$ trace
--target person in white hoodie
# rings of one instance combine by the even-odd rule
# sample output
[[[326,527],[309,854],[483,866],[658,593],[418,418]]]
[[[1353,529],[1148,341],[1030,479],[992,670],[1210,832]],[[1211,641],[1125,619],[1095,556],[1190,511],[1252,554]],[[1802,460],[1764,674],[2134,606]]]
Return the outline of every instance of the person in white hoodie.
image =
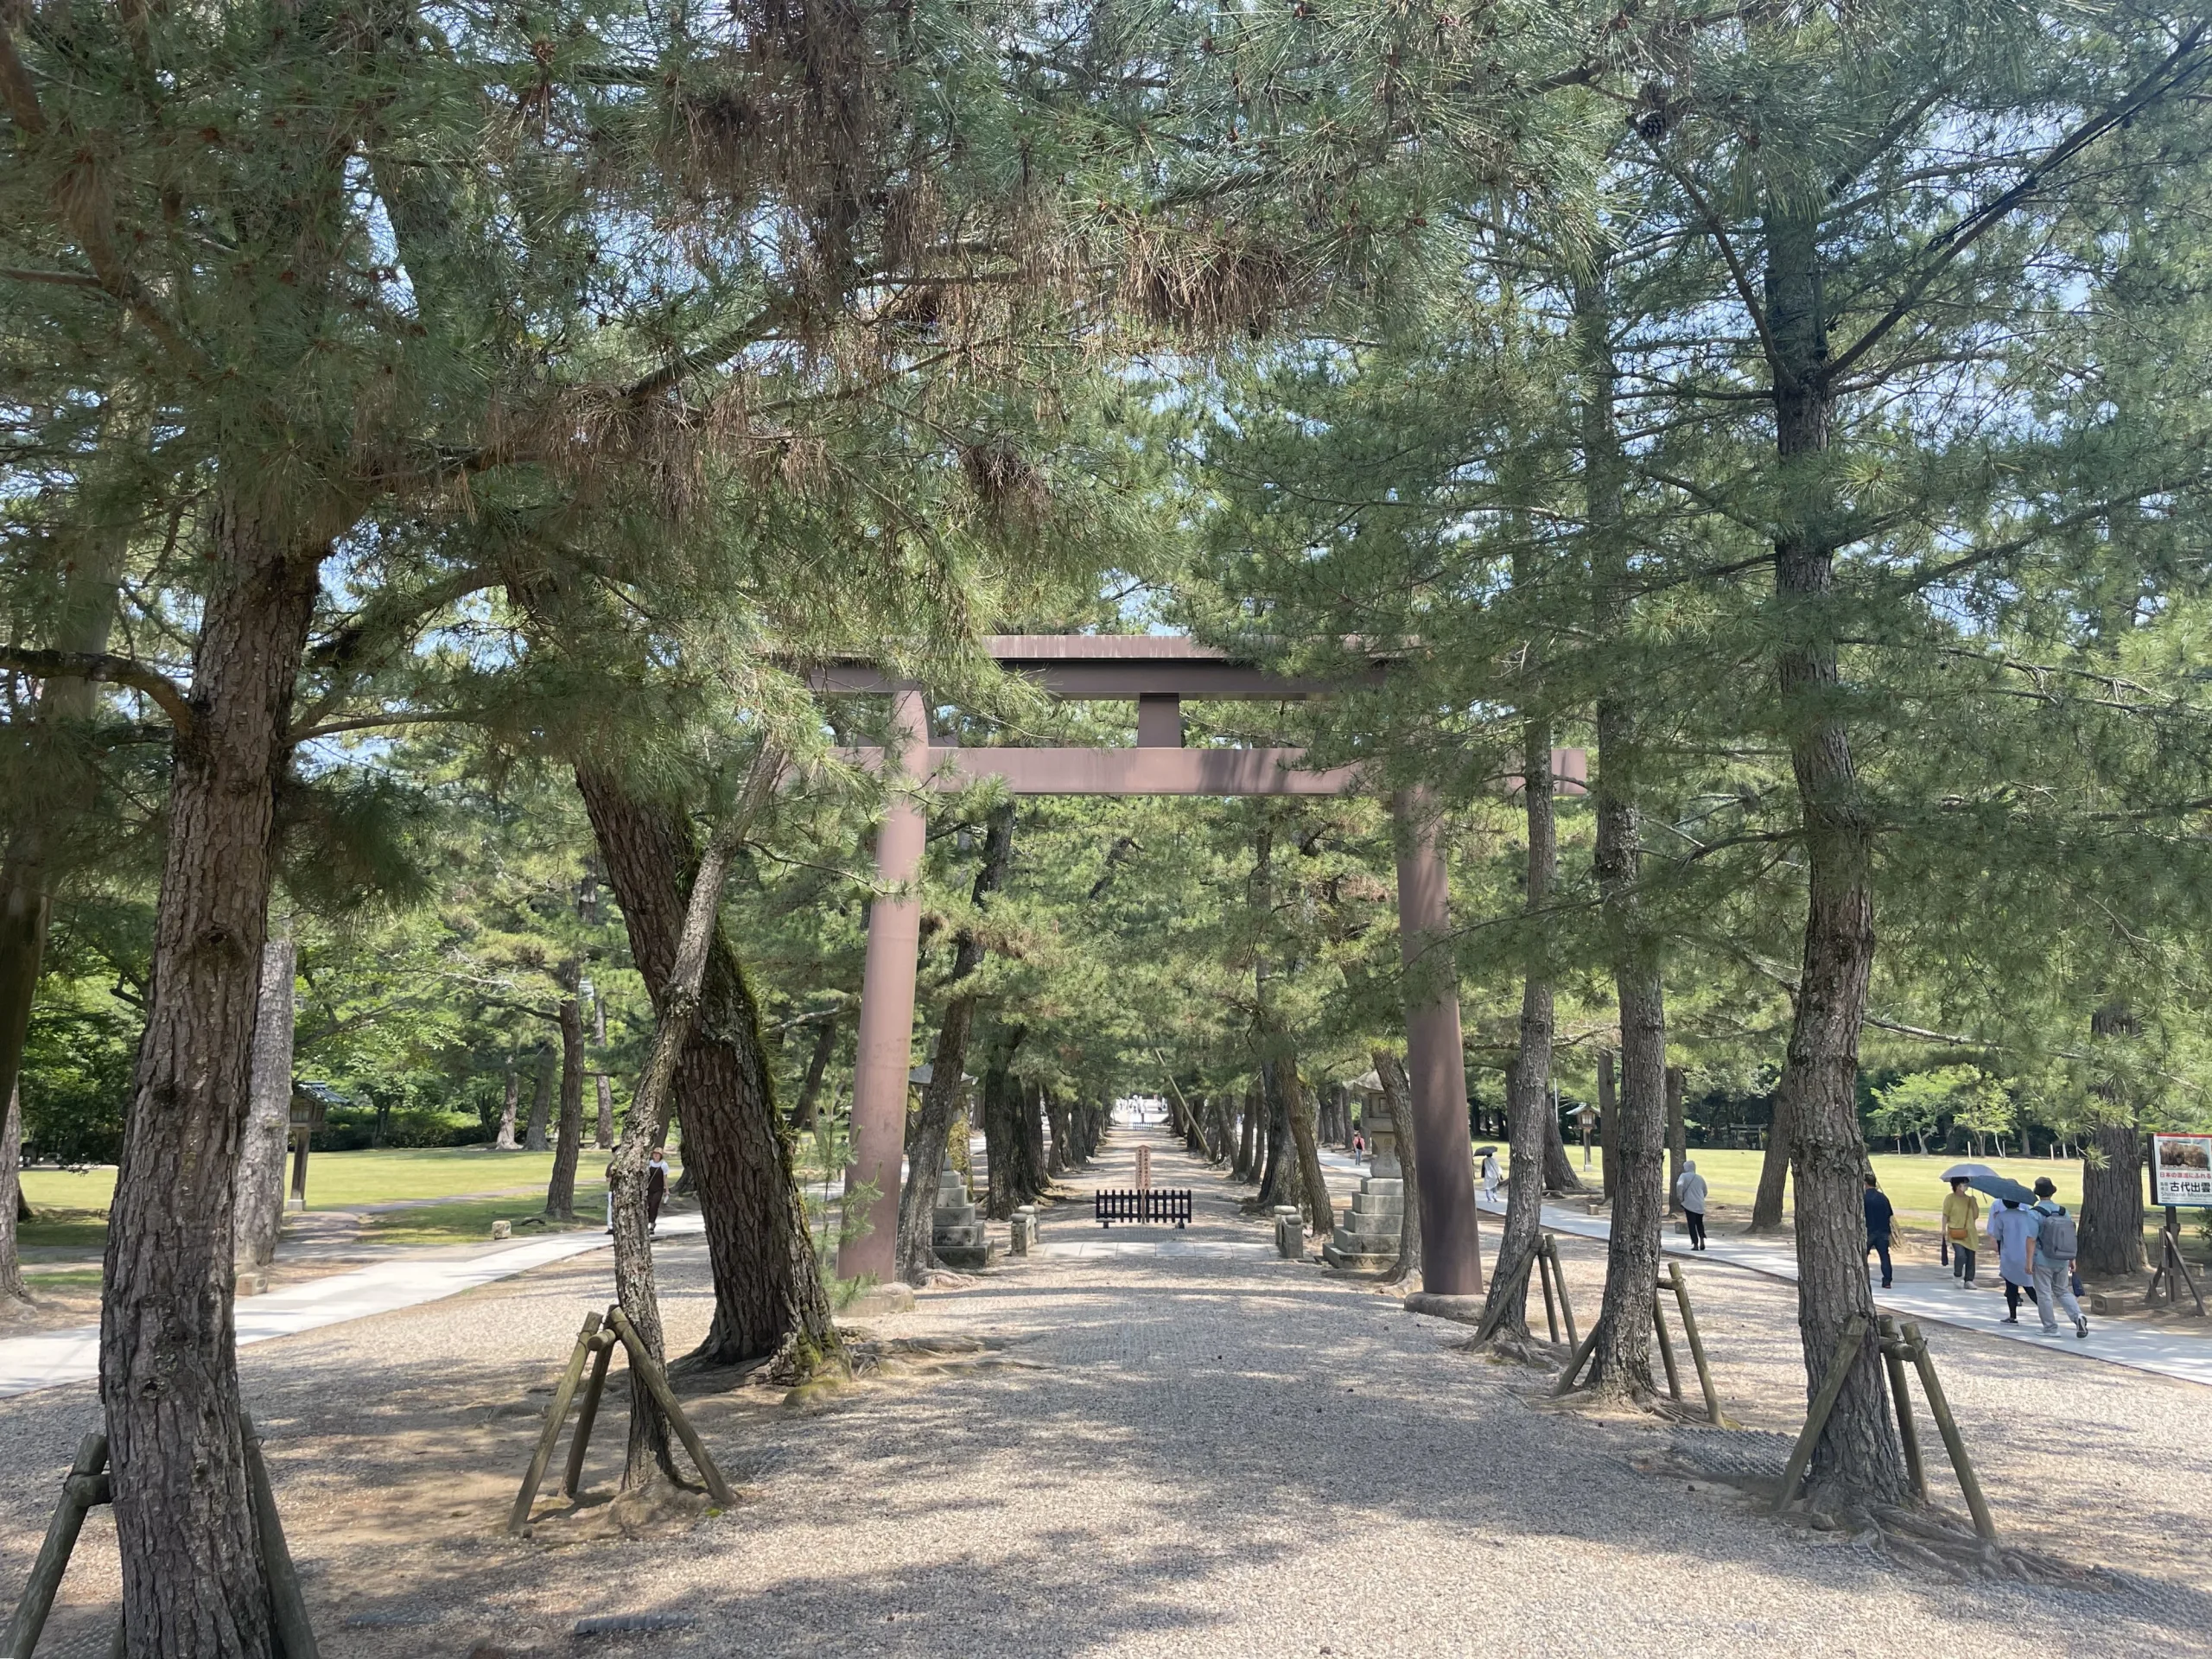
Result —
[[[1682,1173],[1676,1183],[1675,1194],[1683,1208],[1693,1250],[1702,1251],[1706,1249],[1705,1217],[1707,1198],[1707,1183],[1698,1173],[1694,1160],[1686,1160]]]

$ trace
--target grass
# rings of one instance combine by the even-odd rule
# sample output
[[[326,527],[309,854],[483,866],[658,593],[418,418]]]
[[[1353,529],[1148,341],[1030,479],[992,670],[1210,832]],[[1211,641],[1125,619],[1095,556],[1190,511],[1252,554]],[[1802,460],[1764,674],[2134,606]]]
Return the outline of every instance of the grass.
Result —
[[[543,1190],[550,1177],[553,1153],[496,1152],[483,1147],[314,1153],[308,1163],[308,1198],[310,1210],[404,1199],[464,1197],[514,1186]],[[103,1212],[111,1203],[116,1172],[112,1166],[96,1166],[79,1171],[35,1168],[22,1172],[22,1187],[33,1208]],[[607,1154],[587,1146],[580,1161],[579,1174],[603,1165]]]
[[[480,1243],[490,1238],[493,1222],[503,1219],[519,1224],[542,1215],[543,1196],[467,1199],[427,1205],[364,1217],[364,1240],[381,1245],[429,1245]],[[575,1202],[577,1228],[598,1229],[604,1226],[606,1183],[578,1181]],[[517,1226],[518,1237],[540,1236],[539,1228]],[[549,1224],[546,1230],[570,1230],[556,1224]]]

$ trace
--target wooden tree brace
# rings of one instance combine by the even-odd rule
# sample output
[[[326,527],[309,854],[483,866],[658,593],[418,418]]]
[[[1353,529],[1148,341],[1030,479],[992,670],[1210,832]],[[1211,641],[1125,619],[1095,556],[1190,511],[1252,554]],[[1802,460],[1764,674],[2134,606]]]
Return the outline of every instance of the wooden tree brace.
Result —
[[[23,1594],[0,1638],[0,1659],[32,1659],[89,1509],[112,1501],[111,1480],[106,1471],[109,1440],[102,1433],[85,1436],[72,1469],[63,1480],[61,1496]],[[320,1659],[319,1646],[308,1617],[300,1580],[285,1539],[257,1439],[248,1414],[240,1411],[240,1432],[255,1527],[270,1599],[270,1614],[276,1659]],[[119,1616],[110,1645],[111,1656],[126,1652],[124,1624]]]
[[[550,1463],[591,1349],[592,1339],[601,1330],[601,1318],[596,1312],[587,1314],[565,1370],[550,1405],[539,1441],[524,1476],[507,1529],[511,1535],[519,1535],[529,1522],[532,1504]]]
[[[1974,1519],[1975,1529],[1986,1544],[1995,1545],[1999,1535],[1937,1375],[1923,1335],[1916,1322],[1907,1321],[1900,1328],[1901,1339],[1909,1348],[1920,1377],[1923,1391]]]
[[[727,1509],[734,1504],[734,1498],[723,1478],[677,1400],[658,1362],[650,1354],[620,1307],[610,1308],[607,1319],[624,1344],[635,1376],[642,1379],[655,1402],[666,1415],[699,1472],[709,1492],[716,1503]]]
[[[1737,1427],[1722,1410],[1708,1361],[1704,1350],[1680,1262],[1669,1262],[1669,1283],[1675,1297],[1684,1335],[1697,1373],[1710,1422],[1715,1427]]]
[[[1567,1342],[1572,1346],[1580,1346],[1575,1318],[1569,1297],[1562,1264],[1558,1253],[1556,1235],[1547,1232],[1541,1236],[1540,1247],[1551,1265],[1553,1280],[1557,1287]]]
[[[1655,1288],[1652,1306],[1652,1319],[1656,1339],[1662,1362],[1670,1398],[1677,1402],[1684,1398],[1678,1368],[1662,1311],[1663,1305]]]
[[[1924,1503],[1929,1500],[1929,1488],[1910,1405],[1904,1366],[1915,1356],[1910,1344],[1900,1339],[1893,1317],[1885,1314],[1878,1318],[1878,1331],[1909,1478],[1916,1495]]]
[[[563,1496],[573,1498],[579,1491],[586,1455],[601,1402],[613,1351],[618,1344],[618,1339],[610,1332],[603,1329],[588,1340],[593,1357],[591,1374],[578,1409],[578,1417],[560,1490]]]
[[[1811,1457],[1866,1334],[1866,1319],[1855,1312],[1846,1324],[1823,1381],[1808,1413],[1807,1422],[1788,1460],[1773,1510],[1778,1514],[1792,1502],[1808,1467]]]

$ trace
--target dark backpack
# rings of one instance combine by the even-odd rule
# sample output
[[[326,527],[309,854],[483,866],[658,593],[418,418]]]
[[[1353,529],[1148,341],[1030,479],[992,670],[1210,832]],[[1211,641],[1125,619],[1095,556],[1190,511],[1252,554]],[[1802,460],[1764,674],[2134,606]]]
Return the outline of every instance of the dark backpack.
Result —
[[[2037,1244],[2039,1252],[2055,1261],[2071,1261],[2078,1255],[2077,1226],[2075,1218],[2063,1208],[2044,1213],[2038,1224]]]

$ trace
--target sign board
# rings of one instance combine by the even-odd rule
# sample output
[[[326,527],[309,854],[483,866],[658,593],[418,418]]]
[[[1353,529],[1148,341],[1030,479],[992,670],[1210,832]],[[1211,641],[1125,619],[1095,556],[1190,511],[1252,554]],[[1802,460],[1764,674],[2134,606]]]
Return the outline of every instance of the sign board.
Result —
[[[2158,1133],[2152,1135],[2152,1204],[2158,1206],[2212,1206],[2212,1134]]]

